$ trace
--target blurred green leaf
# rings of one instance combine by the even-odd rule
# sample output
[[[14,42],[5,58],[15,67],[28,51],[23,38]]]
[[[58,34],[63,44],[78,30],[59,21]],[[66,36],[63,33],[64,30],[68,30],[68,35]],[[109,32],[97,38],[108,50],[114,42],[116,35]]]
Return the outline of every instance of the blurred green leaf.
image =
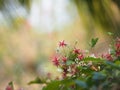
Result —
[[[7,84],[12,87],[12,90],[14,90],[13,82],[12,81]]]
[[[111,70],[112,69],[120,70],[120,66],[117,65],[112,62],[108,61],[106,61],[106,64],[110,66]]]
[[[51,81],[47,86],[42,89],[44,90],[60,90],[60,86],[61,82],[59,81],[53,80],[55,81]]]
[[[90,61],[98,63],[99,62],[103,62],[105,61],[100,58],[96,58],[88,56],[89,57],[86,57],[82,60],[85,62],[89,62]]]
[[[73,61],[69,61],[69,60],[65,63],[68,65],[70,65],[74,63]]]
[[[36,77],[36,79],[32,81],[29,82],[28,85],[35,84],[41,84],[46,83],[38,77]]]
[[[91,47],[92,48],[95,46],[98,41],[98,38],[92,38],[90,43],[89,44]]]
[[[83,88],[87,88],[88,87],[86,83],[86,82],[78,80],[75,80],[75,83],[79,86]]]
[[[114,34],[112,32],[108,32],[107,31],[108,35],[112,36]]]
[[[114,64],[120,66],[120,60],[116,60]]]
[[[93,80],[101,80],[105,79],[106,76],[99,72],[94,72],[93,75]]]

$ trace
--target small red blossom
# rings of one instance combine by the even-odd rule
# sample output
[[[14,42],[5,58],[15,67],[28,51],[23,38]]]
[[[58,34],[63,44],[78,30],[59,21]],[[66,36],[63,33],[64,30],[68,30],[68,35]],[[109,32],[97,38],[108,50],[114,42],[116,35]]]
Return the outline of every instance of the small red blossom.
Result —
[[[13,90],[12,86],[8,85],[6,88],[6,90]]]
[[[73,64],[69,67],[71,68],[70,73],[72,76],[76,74],[77,74],[78,70],[76,65],[74,64]]]
[[[59,66],[59,60],[57,56],[56,55],[53,59],[53,61],[52,61],[55,66]]]
[[[102,58],[106,58],[104,59],[111,61],[113,60],[112,55],[107,53],[108,54],[104,54],[103,53]]]
[[[65,40],[59,42],[59,47],[63,47],[67,45],[64,41]]]
[[[63,72],[62,75],[62,77],[63,79],[67,77],[67,73]]]
[[[80,54],[80,49],[76,49],[76,48],[72,51],[76,54]]]
[[[120,41],[118,44],[118,41],[115,45],[115,48],[118,50],[120,50]]]
[[[85,55],[81,54],[79,56],[78,54],[78,59],[81,60],[85,57],[83,56]]]
[[[67,61],[67,57],[62,57],[62,61],[65,62]]]
[[[116,55],[117,57],[120,56],[120,50],[118,51],[116,51]]]

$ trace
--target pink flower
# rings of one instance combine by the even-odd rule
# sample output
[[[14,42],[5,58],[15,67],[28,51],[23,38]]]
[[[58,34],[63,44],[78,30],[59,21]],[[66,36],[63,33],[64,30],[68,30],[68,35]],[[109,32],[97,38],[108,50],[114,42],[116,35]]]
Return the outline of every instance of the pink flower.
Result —
[[[62,77],[63,79],[67,77],[67,73],[63,72],[62,75]]]
[[[118,51],[116,51],[116,56],[120,56],[120,50]]]
[[[6,90],[13,90],[12,86],[8,85],[6,88]]]
[[[67,57],[63,56],[65,57],[62,57],[62,61],[65,62],[67,61]]]
[[[59,47],[63,47],[67,45],[64,41],[64,40],[60,42],[59,43]]]
[[[106,59],[107,60],[112,61],[113,59],[111,55],[112,54],[107,54],[109,53],[105,54],[105,56],[103,53],[102,58]]]
[[[81,60],[85,57],[83,56],[85,55],[81,54],[79,56],[78,54],[78,59]]]
[[[120,42],[118,43],[116,43],[115,46],[117,50],[120,50]]]
[[[76,49],[76,48],[72,51],[76,54],[79,54],[80,53],[80,49]]]
[[[56,55],[53,59],[53,61],[52,61],[54,65],[58,67],[59,65],[59,60],[57,56]]]

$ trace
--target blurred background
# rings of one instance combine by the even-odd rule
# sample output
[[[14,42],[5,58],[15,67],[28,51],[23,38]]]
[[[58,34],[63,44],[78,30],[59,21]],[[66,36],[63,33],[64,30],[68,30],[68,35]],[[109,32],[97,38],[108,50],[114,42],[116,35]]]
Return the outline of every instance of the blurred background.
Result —
[[[56,77],[59,74],[56,69],[51,62],[51,56],[53,56],[58,45],[58,41],[65,40],[69,44],[71,44],[78,40],[78,47],[85,50],[90,48],[88,44],[91,38],[98,37],[99,41],[92,53],[96,53],[99,54],[107,51],[109,47],[108,45],[111,39],[120,36],[120,0],[0,0],[0,82],[0,90],[4,89],[9,81],[13,81],[15,84],[15,90],[21,87],[27,90],[34,90],[42,87],[38,85],[27,86],[27,83],[32,80],[37,76],[44,78],[46,78],[50,72],[52,78]],[[114,33],[111,37],[107,34],[108,32]]]

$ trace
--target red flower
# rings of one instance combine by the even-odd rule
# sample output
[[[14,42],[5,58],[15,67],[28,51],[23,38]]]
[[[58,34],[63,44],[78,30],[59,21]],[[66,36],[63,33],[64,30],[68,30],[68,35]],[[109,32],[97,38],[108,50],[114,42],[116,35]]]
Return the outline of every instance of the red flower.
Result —
[[[67,61],[67,57],[62,57],[62,61],[65,62]]]
[[[116,49],[119,50],[120,50],[120,42],[117,42],[115,45]]]
[[[53,61],[52,61],[55,66],[59,66],[59,60],[57,56],[56,55],[53,59]]]
[[[113,59],[111,55],[112,54],[106,54],[104,55],[103,53],[102,58],[108,59],[106,60],[112,61]]]
[[[120,50],[118,51],[116,51],[116,56],[120,56]]]
[[[67,73],[63,72],[62,75],[62,77],[63,79],[67,77]]]
[[[80,49],[76,49],[76,48],[72,51],[76,54],[79,54],[80,53]]]
[[[81,54],[79,56],[78,54],[78,59],[81,60],[85,57],[83,56],[85,55]]]
[[[59,43],[59,47],[63,47],[67,45],[64,41],[64,40],[60,42]]]
[[[13,90],[13,89],[9,84],[6,88],[6,90]]]

